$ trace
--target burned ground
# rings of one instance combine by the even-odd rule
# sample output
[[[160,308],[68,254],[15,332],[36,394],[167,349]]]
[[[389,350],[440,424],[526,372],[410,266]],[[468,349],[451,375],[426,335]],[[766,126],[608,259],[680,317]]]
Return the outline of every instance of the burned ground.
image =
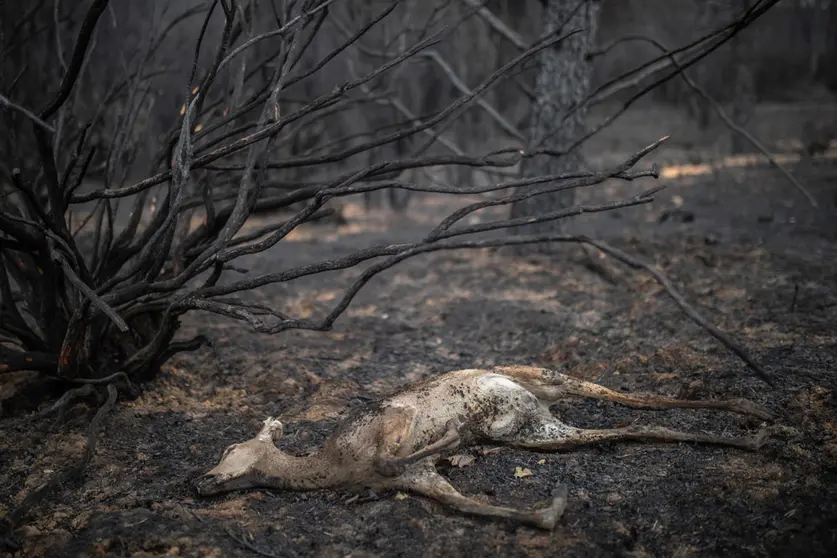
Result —
[[[505,250],[445,253],[417,257],[375,278],[329,333],[292,331],[273,337],[254,334],[239,324],[198,314],[185,318],[182,336],[203,332],[215,339],[216,348],[174,358],[136,400],[119,403],[109,418],[95,455],[82,481],[63,487],[30,513],[15,534],[21,556],[242,556],[268,553],[278,556],[544,556],[833,555],[837,547],[837,329],[837,227],[833,224],[834,163],[821,163],[805,171],[808,185],[826,207],[814,212],[776,173],[761,167],[668,181],[672,187],[652,205],[599,216],[585,226],[630,252],[657,262],[707,317],[745,344],[776,380],[777,389],[768,389],[737,359],[685,317],[653,279],[572,247],[551,255],[521,256]],[[443,472],[466,494],[506,505],[528,507],[544,503],[557,483],[569,486],[569,507],[554,533],[461,515],[417,496],[390,493],[354,495],[344,491],[285,493],[257,490],[206,499],[196,498],[187,481],[216,462],[226,445],[253,436],[266,416],[279,416],[287,426],[283,446],[301,452],[322,442],[341,416],[411,383],[448,370],[523,362],[562,369],[619,390],[642,390],[682,397],[747,397],[777,412],[777,429],[768,445],[757,453],[682,444],[606,444],[553,455],[481,446]],[[0,509],[5,514],[31,490],[79,456],[93,408],[76,407],[64,425],[36,422],[32,413],[15,413],[0,421]],[[340,254],[360,246],[412,237],[457,200],[427,196],[404,217],[369,216],[347,205],[347,224],[338,229],[316,224],[247,263],[254,273]],[[652,424],[738,436],[755,431],[760,421],[743,416],[704,410],[639,411],[585,399],[552,407],[564,421],[581,427]],[[353,269],[304,282],[266,287],[257,296],[297,316],[322,312],[361,271]],[[644,187],[607,183],[601,190]]]

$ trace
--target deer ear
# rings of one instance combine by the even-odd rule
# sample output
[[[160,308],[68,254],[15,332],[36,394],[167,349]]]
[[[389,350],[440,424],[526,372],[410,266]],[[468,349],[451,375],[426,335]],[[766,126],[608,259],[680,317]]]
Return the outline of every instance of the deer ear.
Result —
[[[269,417],[264,421],[264,425],[257,436],[257,440],[264,442],[272,442],[276,439],[281,438],[284,432],[283,424],[277,419]]]

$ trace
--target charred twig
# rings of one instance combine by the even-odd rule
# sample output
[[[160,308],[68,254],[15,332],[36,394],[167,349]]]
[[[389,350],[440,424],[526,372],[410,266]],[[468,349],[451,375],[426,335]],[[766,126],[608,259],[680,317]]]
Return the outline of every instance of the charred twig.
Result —
[[[600,212],[623,208],[652,202],[654,194],[665,188],[665,186],[659,186],[625,200],[592,205],[579,205],[551,212],[542,213],[529,217],[523,217],[479,224],[455,229],[443,228],[438,228],[427,237],[428,242],[465,234],[472,234],[494,230],[512,228],[528,224],[541,223],[586,213]],[[521,196],[508,196],[506,200],[518,200]]]
[[[97,392],[91,383],[78,388],[68,390],[51,406],[38,414],[39,417],[44,417],[54,413],[58,413],[58,422],[62,419],[66,411],[75,400],[81,399],[93,396]]]
[[[446,230],[452,225],[474,211],[493,206],[510,204],[539,195],[552,192],[595,184],[608,177],[614,177],[626,180],[633,180],[637,178],[650,176],[656,178],[660,175],[656,165],[650,171],[627,172],[640,160],[668,140],[670,136],[665,136],[634,154],[621,164],[614,168],[600,173],[593,173],[588,177],[581,177],[575,180],[571,180],[539,190],[531,190],[497,199],[478,202],[457,210],[438,225],[428,238],[432,238]]]
[[[418,54],[418,56],[432,60],[442,71],[454,87],[467,96],[473,94],[470,89],[438,51],[432,50],[427,50]],[[486,112],[490,118],[496,122],[499,127],[505,131],[512,137],[523,142],[524,136],[514,125],[509,122],[492,106],[485,99],[477,97],[475,103]],[[396,98],[388,98],[379,102],[390,104],[410,120],[414,122],[418,120],[405,105]],[[362,51],[377,57],[385,59],[389,57],[385,51],[372,51],[364,47]],[[455,153],[462,154],[461,150],[450,144],[450,139],[443,143]],[[344,34],[350,34],[345,26],[336,18],[335,23]],[[442,139],[439,135],[428,128],[425,133],[431,134],[438,140]],[[364,87],[366,93],[369,87]],[[349,62],[351,69],[351,60]],[[522,50],[526,50],[525,46]]]
[[[82,455],[76,464],[52,476],[49,481],[32,490],[20,504],[9,513],[5,520],[3,527],[9,531],[9,535],[25,516],[46,497],[53,491],[79,479],[83,474],[94,453],[97,444],[99,431],[106,416],[112,409],[115,404],[118,393],[116,387],[112,384],[108,384],[106,401],[98,410],[88,427],[85,445]]]
[[[188,340],[171,342],[160,354],[155,360],[155,364],[159,366],[163,364],[176,354],[183,352],[193,352],[205,346],[210,347],[214,352],[215,346],[212,340],[203,335],[198,335],[193,338]]]
[[[460,0],[473,9],[477,10],[477,14],[487,22],[491,27],[515,46],[521,51],[527,48],[526,43],[520,35],[506,25],[502,20],[492,13],[489,9],[485,7],[485,2],[478,0]]]
[[[104,313],[123,333],[128,331],[129,327],[122,318],[87,285],[77,276],[72,268],[61,254],[56,254],[56,258],[65,275],[70,282],[83,293],[85,297],[89,299],[91,303]]]
[[[24,107],[13,102],[1,94],[0,95],[0,106],[5,107],[18,112],[39,126],[40,126],[50,133],[54,133],[55,131],[54,127],[47,123],[32,112]]]
[[[465,83],[459,78],[451,67],[441,56],[438,52],[431,50],[420,54],[420,56],[428,58],[436,63],[454,86],[466,96],[471,94],[471,91]],[[525,138],[523,133],[517,129],[514,125],[509,122],[492,106],[482,98],[478,98],[475,103],[486,112],[497,124],[502,129],[512,137],[523,143]]]
[[[7,266],[6,259],[0,250],[0,314],[2,326],[0,328],[11,332],[12,336],[18,338],[26,346],[38,351],[45,351],[47,347],[42,335],[33,330],[22,316],[16,303],[7,272]],[[2,242],[0,242],[0,248],[2,248]]]
[[[109,3],[109,0],[94,0],[89,8],[78,35],[69,67],[65,73],[58,91],[53,99],[40,113],[39,117],[44,120],[48,118],[58,110],[68,98],[75,84],[85,58],[89,44],[99,18]]]

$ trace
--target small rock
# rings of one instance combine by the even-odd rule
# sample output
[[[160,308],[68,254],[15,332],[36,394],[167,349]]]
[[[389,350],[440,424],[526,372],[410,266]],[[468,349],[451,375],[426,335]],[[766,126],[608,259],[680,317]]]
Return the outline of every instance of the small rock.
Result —
[[[695,214],[691,211],[677,208],[665,211],[661,214],[658,220],[659,223],[663,223],[669,220],[673,222],[686,223],[692,223],[695,219]]]
[[[88,523],[90,519],[91,515],[89,512],[82,512],[77,515],[71,520],[71,526],[74,530],[78,530],[84,528]]]
[[[622,495],[614,492],[607,495],[605,499],[608,504],[614,505],[620,502],[624,499]]]
[[[42,534],[42,531],[38,528],[32,525],[27,525],[22,527],[18,530],[19,534],[24,538],[31,538],[39,536]]]
[[[827,457],[827,466],[833,470],[837,470],[837,442],[828,442],[823,446],[824,453]]]
[[[447,458],[452,466],[461,468],[466,467],[472,464],[475,460],[474,456],[469,454],[457,454],[451,456]]]

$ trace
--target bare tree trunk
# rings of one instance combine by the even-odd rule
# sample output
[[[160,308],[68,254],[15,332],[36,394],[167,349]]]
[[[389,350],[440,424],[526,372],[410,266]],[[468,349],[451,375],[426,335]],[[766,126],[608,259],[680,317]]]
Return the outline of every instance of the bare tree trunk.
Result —
[[[528,141],[530,147],[536,146],[559,150],[567,147],[585,131],[587,109],[576,110],[568,119],[563,120],[564,115],[588,94],[591,75],[591,65],[586,58],[595,40],[600,4],[599,0],[547,0],[544,12],[546,25],[545,32],[552,33],[561,28],[564,32],[581,27],[581,32],[562,42],[556,47],[544,50],[540,56],[540,71],[536,79],[535,90],[536,100],[532,109]],[[512,218],[527,216],[561,209],[574,204],[574,190],[565,190],[516,202],[511,209]],[[565,172],[581,168],[581,158],[575,151],[561,157],[539,157],[525,160],[521,170],[524,177]],[[560,232],[562,224],[559,220],[520,227],[513,232],[517,234],[530,234],[546,232]]]
[[[713,112],[712,107],[682,80],[673,80],[672,84],[681,92],[675,101],[678,105],[684,96],[687,115],[695,122],[699,130],[706,131],[712,123]],[[714,2],[708,2],[701,0],[695,0],[695,24],[699,33],[705,34],[711,31],[717,24],[722,7]],[[717,72],[717,68],[704,62],[697,64],[692,68],[690,73],[692,77],[700,86],[716,95],[718,87],[713,84],[712,76],[713,72]]]
[[[748,65],[748,60],[744,58],[745,46],[743,42],[744,38],[740,35],[732,39],[731,44],[732,51],[731,55],[734,68],[734,82],[733,119],[737,125],[744,127],[749,122],[753,115],[756,101],[752,70]],[[752,145],[740,134],[732,132],[731,141],[731,153],[734,155],[748,152]],[[742,13],[750,7],[752,0],[737,0],[734,4],[737,13]]]
[[[821,60],[828,50],[829,29],[831,20],[830,13],[831,4],[830,0],[812,1],[803,2],[804,15],[807,25],[806,33],[810,47],[808,76],[811,81],[816,81],[821,65]]]

